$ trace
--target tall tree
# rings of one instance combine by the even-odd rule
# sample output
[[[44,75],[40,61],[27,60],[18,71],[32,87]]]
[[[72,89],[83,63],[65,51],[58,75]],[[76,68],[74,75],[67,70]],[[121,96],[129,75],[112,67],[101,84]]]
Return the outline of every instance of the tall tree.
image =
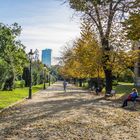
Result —
[[[73,46],[72,48],[65,48],[64,52],[63,53],[63,67],[61,70],[62,74],[66,76],[80,79],[87,78],[103,77],[104,76],[103,71],[102,63],[101,59],[102,55],[102,51],[97,41],[89,23],[83,22],[81,29],[81,37],[74,41]]]
[[[20,40],[19,40],[16,38],[20,35],[21,29],[21,27],[16,23],[11,26],[8,26],[1,23],[0,26],[0,58],[1,62],[5,63],[6,69],[5,73],[3,73],[4,76],[6,72],[6,76],[4,78],[5,82],[4,87],[3,89],[5,90],[9,89],[10,91],[13,87],[15,79],[15,76],[22,73],[23,68],[27,62],[27,57],[24,49],[25,49],[24,45],[21,44]]]
[[[140,10],[138,14],[138,12],[132,13],[130,15],[129,19],[128,19],[123,23],[124,27],[125,32],[126,31],[128,39],[135,41],[139,41],[140,39]]]
[[[76,10],[77,11],[82,13],[84,18],[86,19],[94,25],[93,28],[94,31],[97,31],[97,34],[99,34],[99,38],[103,53],[102,59],[103,67],[105,75],[106,81],[106,92],[109,94],[112,88],[112,69],[110,63],[110,53],[112,49],[111,40],[112,42],[111,38],[114,31],[113,30],[113,29],[115,26],[120,24],[123,20],[123,16],[125,16],[125,13],[128,12],[129,8],[134,4],[135,0],[130,0],[132,1],[126,0],[68,0],[69,3],[71,8]],[[136,8],[138,7],[134,7],[132,8]]]

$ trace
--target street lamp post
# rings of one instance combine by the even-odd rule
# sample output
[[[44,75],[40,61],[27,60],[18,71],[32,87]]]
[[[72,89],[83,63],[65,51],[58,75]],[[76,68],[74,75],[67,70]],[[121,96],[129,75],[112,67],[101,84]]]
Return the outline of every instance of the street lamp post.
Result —
[[[28,99],[31,99],[32,97],[32,72],[31,74],[32,70],[32,60],[34,52],[33,54],[32,50],[32,48],[29,53],[29,57],[30,65],[30,76],[29,74],[30,78],[29,77],[30,81],[29,90],[29,95]]]
[[[50,80],[50,71],[48,75],[49,83],[49,87],[51,85]]]
[[[43,88],[45,91],[46,87],[45,83],[46,77],[45,72],[46,68],[44,65],[44,84]]]

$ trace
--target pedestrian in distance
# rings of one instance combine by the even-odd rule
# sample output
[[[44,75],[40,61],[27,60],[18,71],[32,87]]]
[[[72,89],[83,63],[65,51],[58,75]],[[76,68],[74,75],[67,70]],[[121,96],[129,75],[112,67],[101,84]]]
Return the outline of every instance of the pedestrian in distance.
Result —
[[[67,83],[64,79],[63,86],[65,92],[66,92],[67,84]]]

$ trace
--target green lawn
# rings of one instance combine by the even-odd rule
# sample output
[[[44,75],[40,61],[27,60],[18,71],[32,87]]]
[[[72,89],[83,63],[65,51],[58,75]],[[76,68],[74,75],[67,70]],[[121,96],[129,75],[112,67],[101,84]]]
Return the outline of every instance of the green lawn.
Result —
[[[119,84],[113,88],[116,90],[117,94],[119,94],[119,96],[121,96],[125,94],[130,94],[128,93],[132,92],[132,88],[135,88],[138,90],[140,96],[140,87],[135,87],[134,84],[135,83],[131,83],[119,82]]]
[[[138,90],[139,96],[140,94],[140,87],[135,87],[134,84],[134,83],[118,82],[120,83],[116,86],[113,86],[113,89],[116,90],[117,94],[117,96],[122,96],[126,94],[130,94],[128,93],[132,92],[132,88],[135,88]],[[84,84],[84,88],[87,89],[88,85],[88,84],[86,81]],[[105,93],[105,88],[103,88],[102,92]]]
[[[0,91],[0,109],[2,109],[18,101],[23,99],[24,98],[28,97],[28,94],[29,88],[27,87],[23,88],[16,88],[15,90],[11,91]],[[34,93],[42,89],[43,89],[43,84],[39,85],[37,85],[32,87],[32,93]]]

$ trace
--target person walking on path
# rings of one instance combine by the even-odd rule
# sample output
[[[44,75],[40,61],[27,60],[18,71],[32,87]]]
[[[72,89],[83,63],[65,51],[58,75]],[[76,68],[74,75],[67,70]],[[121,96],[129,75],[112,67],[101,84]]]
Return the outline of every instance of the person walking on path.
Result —
[[[123,107],[127,106],[127,102],[130,101],[134,102],[136,99],[136,98],[140,97],[138,95],[137,89],[135,88],[133,88],[131,93],[129,95],[124,101],[122,107]]]
[[[63,86],[65,93],[66,91],[67,83],[64,79]]]

